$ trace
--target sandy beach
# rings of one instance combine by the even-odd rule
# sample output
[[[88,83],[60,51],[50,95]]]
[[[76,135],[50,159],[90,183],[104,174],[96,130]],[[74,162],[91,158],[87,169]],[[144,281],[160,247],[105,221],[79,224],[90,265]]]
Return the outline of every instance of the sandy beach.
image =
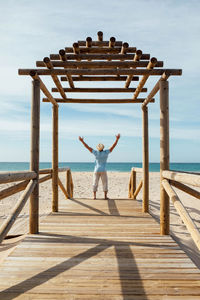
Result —
[[[171,203],[170,206],[170,224],[171,234],[173,237],[196,264],[200,269],[200,255],[199,251],[196,247],[179,216]],[[122,172],[108,172],[109,188],[108,196],[112,199],[128,198],[128,186],[130,173]],[[74,172],[72,174],[74,186],[74,198],[92,198],[92,180],[93,172]],[[160,198],[160,174],[156,172],[150,172],[150,214],[159,221]],[[200,213],[200,201],[197,199],[187,194],[176,189],[176,191],[185,207],[186,207],[197,227],[200,228],[200,221],[199,217]],[[40,218],[43,218],[51,212],[51,182],[50,180],[40,185]],[[28,233],[28,216],[29,204],[27,203],[10,232],[9,235],[25,234]],[[8,216],[19,197],[22,192],[4,199],[0,201],[0,223],[1,225],[7,216]],[[101,182],[97,194],[97,199],[101,199],[103,196]],[[64,185],[65,183],[65,173],[60,173],[59,175]],[[11,184],[2,184],[0,187],[1,190],[10,185]],[[64,195],[59,188],[59,197],[64,199]],[[141,178],[141,174],[137,174],[137,185]],[[141,203],[142,193],[140,192],[137,198]],[[9,248],[5,243],[1,250],[5,249]]]

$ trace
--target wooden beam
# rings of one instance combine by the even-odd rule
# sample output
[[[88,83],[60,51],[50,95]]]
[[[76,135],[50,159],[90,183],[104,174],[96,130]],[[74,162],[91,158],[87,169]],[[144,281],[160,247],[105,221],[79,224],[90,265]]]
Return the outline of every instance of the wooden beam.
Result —
[[[163,169],[162,176],[165,178],[172,180],[179,181],[183,183],[195,186],[200,187],[200,174],[195,175],[195,174],[186,173],[182,172],[174,171],[168,171],[167,169]]]
[[[58,183],[60,187],[66,198],[67,200],[69,197],[69,196],[66,190],[59,177],[58,178]]]
[[[200,199],[200,192],[197,191],[179,182],[172,180],[170,180],[170,184],[179,189],[187,193],[196,198]]]
[[[34,171],[22,171],[14,172],[16,171],[9,172],[5,171],[7,172],[0,172],[0,184],[4,183],[17,182],[15,181],[29,180],[34,179],[38,176],[37,175]]]
[[[160,177],[161,175],[160,182],[160,229],[161,235],[168,235],[169,233],[169,219],[170,215],[169,214],[169,198],[162,184],[162,180],[164,179],[163,174],[163,170],[169,170],[169,94],[168,81],[160,81]]]
[[[149,76],[147,73],[146,75],[144,74],[140,82],[139,83],[137,88],[133,96],[133,99],[136,99],[138,96],[141,90],[145,84]],[[152,71],[152,70],[155,66],[157,64],[157,60],[154,56],[153,59],[152,57],[147,67],[147,70]],[[164,72],[161,74],[160,74],[161,76]]]
[[[50,168],[46,169],[41,169],[39,170],[39,174],[51,174],[52,173],[52,169]]]
[[[39,179],[39,184],[44,182],[52,178],[52,175],[50,174],[45,176],[44,176],[40,178]]]
[[[130,103],[134,104],[137,103],[141,103],[146,99],[144,98],[137,98],[136,100],[130,99],[81,99],[69,98],[66,100],[65,100],[61,98],[55,98],[55,100],[59,103],[92,103],[90,104],[100,103],[104,104],[109,103],[113,104],[116,103]],[[43,102],[49,102],[49,99],[47,98],[43,98]],[[151,101],[153,104],[155,100],[153,99]]]
[[[67,98],[62,86],[57,76],[57,75],[52,74],[51,76],[54,82],[60,93],[64,100],[65,99]],[[43,61],[45,65],[48,69],[53,70],[54,68],[53,64],[52,63],[48,57],[45,57],[43,60]]]
[[[66,49],[70,49],[70,51],[71,52],[73,52],[75,54],[79,54],[80,53],[80,49],[78,43],[74,42],[76,43],[73,43],[73,48],[69,47],[71,48],[65,48],[65,53],[66,52],[69,52],[69,51],[66,50]]]
[[[136,175],[137,175],[135,171],[133,170],[131,170],[131,173],[129,185],[129,198],[135,199],[134,196],[134,195],[136,188]]]
[[[142,178],[135,192],[134,193],[133,197],[135,200],[140,191],[143,185],[143,181]]]
[[[87,37],[86,40],[86,42],[85,46],[89,48],[92,47],[92,38],[91,37]],[[78,44],[79,46],[79,43]]]
[[[111,37],[109,43],[109,48],[114,48],[115,47],[115,43],[116,41],[115,37]]]
[[[186,209],[180,200],[178,196],[174,190],[166,179],[164,179],[163,181],[162,179],[162,184],[166,192],[173,203],[177,211],[188,230],[190,234],[198,249],[200,250],[200,233],[195,223],[194,223]]]
[[[30,207],[29,230],[30,234],[34,234],[38,233],[39,229],[39,160],[40,138],[40,81],[38,80],[33,80],[32,83],[32,91],[31,114],[31,140],[30,163],[30,171],[34,171],[36,173],[36,177],[34,180],[36,183],[33,191],[30,198]]]
[[[127,48],[128,50],[129,44],[126,42],[124,42],[122,46],[120,54],[124,54],[123,55],[127,53]]]
[[[29,74],[34,80],[38,80],[40,83],[40,88],[44,94],[50,101],[52,104],[57,106],[58,105],[53,97],[45,85],[41,79],[37,74],[37,72],[36,72],[32,70],[31,70]]]
[[[73,81],[125,81],[127,77],[125,76],[113,77],[115,76],[89,76],[79,77],[76,76],[72,77]],[[134,76],[132,80],[133,81],[139,81],[139,77],[138,76]],[[61,81],[65,81],[67,80],[66,77],[61,77]]]
[[[90,60],[112,60],[133,60],[135,56],[135,54],[96,54],[90,54],[87,53],[83,54],[65,54],[66,60]],[[50,54],[50,59],[53,60],[60,60],[59,54]],[[150,54],[142,54],[142,56],[140,60],[149,60],[150,58]]]
[[[80,61],[51,61],[51,63],[52,67],[61,68],[71,69],[80,68],[87,69],[110,68],[126,68],[147,67],[149,63],[148,61],[102,61],[98,62]],[[37,67],[45,67],[46,64],[42,61],[37,61],[36,64]],[[163,67],[163,61],[158,61],[156,65],[158,67]]]
[[[133,60],[134,64],[135,63],[137,62],[137,64],[142,56],[142,52],[141,50],[137,50]],[[125,85],[125,88],[128,88],[129,87],[133,77],[133,75],[129,75],[127,78]],[[137,65],[131,67],[135,69],[137,66]]]
[[[142,105],[142,107],[146,106],[156,94],[159,90],[160,86],[160,81],[162,80],[166,81],[169,77],[170,76],[165,74],[167,73],[164,73],[158,81],[152,90],[147,97]]]
[[[85,93],[131,93],[135,91],[137,89],[135,88],[127,88],[129,89],[123,88],[64,88],[64,91],[70,93],[80,93],[78,92]],[[59,92],[57,88],[52,88],[52,92]],[[143,88],[141,92],[147,92],[147,88]]]
[[[3,223],[0,228],[0,244],[6,236],[9,231],[16,220],[18,216],[23,208],[27,201],[34,189],[36,185],[36,181],[31,180],[27,186],[25,190],[16,204],[13,209],[11,213],[8,217]]]
[[[103,32],[102,31],[98,31],[97,33],[98,41],[101,42],[103,41]]]
[[[19,69],[18,72],[19,75],[30,75],[30,71],[34,71],[39,75],[45,75],[45,76],[54,74],[55,75],[64,75],[68,74],[73,75],[136,75],[140,76],[141,75],[145,75],[139,84],[137,88],[137,94],[136,91],[134,95],[134,99],[139,93],[141,89],[144,85],[146,81],[149,76],[155,76],[162,75],[165,73],[172,75],[178,76],[182,74],[182,70],[178,69],[130,69],[126,68],[128,69],[72,69],[68,70],[62,69],[54,69],[50,70],[44,69],[33,69],[35,70],[27,69]]]
[[[63,63],[64,62],[68,59],[66,59],[65,51],[64,49],[60,49],[59,52],[60,59]],[[66,74],[66,77],[70,87],[73,88],[74,88],[74,84],[72,78],[70,74]]]
[[[79,48],[79,47],[78,43],[74,43],[73,46],[74,47],[66,47],[65,50],[66,53],[74,53],[78,54],[78,52],[74,52],[74,48],[78,48],[80,54],[83,53],[109,53],[116,54],[121,52],[121,47],[110,47],[112,48],[106,47],[99,47],[83,48]],[[127,53],[135,53],[136,51],[136,47],[130,47],[127,49]],[[77,45],[74,45],[75,44]]]
[[[91,46],[102,47],[109,46],[109,41],[93,41],[92,39]],[[79,46],[86,46],[86,41],[82,40],[79,40],[78,43]],[[122,46],[122,41],[115,41],[115,46]]]
[[[25,180],[25,181],[19,183],[7,188],[0,191],[0,200],[1,200],[12,195],[17,193],[25,189],[29,182],[29,180]]]
[[[58,210],[58,108],[57,106],[53,106],[52,109],[53,115],[52,113],[53,125],[53,130],[52,139],[53,143],[52,148],[52,212],[57,212]]]
[[[149,146],[148,127],[148,107],[144,107],[142,110],[142,127],[143,133],[142,137],[143,153],[143,212],[147,213],[148,211],[149,213]]]

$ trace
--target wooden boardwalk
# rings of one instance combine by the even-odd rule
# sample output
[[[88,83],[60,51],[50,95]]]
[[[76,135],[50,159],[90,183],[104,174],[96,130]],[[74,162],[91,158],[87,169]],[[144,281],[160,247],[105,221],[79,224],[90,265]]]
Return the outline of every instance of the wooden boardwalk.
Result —
[[[100,200],[74,199],[61,201],[58,213],[53,213],[46,217],[40,224],[40,235],[28,235],[16,248],[0,267],[0,300],[17,299],[92,299],[114,300],[125,299],[130,300],[163,299],[200,299],[200,272],[192,262],[170,236],[160,236],[158,223],[149,215],[142,213],[140,205],[137,201],[124,199],[112,200]]]

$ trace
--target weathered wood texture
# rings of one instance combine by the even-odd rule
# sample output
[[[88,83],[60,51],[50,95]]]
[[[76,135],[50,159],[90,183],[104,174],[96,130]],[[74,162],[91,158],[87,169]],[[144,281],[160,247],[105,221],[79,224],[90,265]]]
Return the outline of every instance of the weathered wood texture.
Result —
[[[142,133],[143,131],[142,138],[142,149],[143,163],[142,161],[143,169],[143,212],[148,212],[149,210],[149,143],[148,124],[148,107],[143,107],[142,110]]]
[[[57,106],[53,106],[52,109],[52,153],[52,210],[53,212],[57,212],[58,210],[58,108]]]
[[[27,236],[1,265],[0,280],[0,299],[52,299],[91,299],[138,300],[197,299],[200,295],[200,272],[192,262],[170,236],[160,236],[158,223],[149,215],[141,212],[141,207],[137,201],[123,199],[119,200],[112,199],[106,200],[71,199],[73,200],[63,200],[60,204],[60,212],[50,214],[40,224],[41,234]]]
[[[36,177],[34,180],[36,183],[33,192],[31,193],[29,211],[30,211],[29,215],[29,232],[33,234],[33,233],[37,233],[39,229],[39,161],[40,139],[40,82],[37,78],[32,81],[32,91],[31,114],[31,133],[30,166],[30,171],[32,171],[36,173]]]
[[[169,170],[169,94],[168,81],[161,80],[159,83],[160,91],[160,176],[161,174],[160,183],[160,221],[161,233],[162,235],[169,234],[169,216],[170,218],[169,211],[169,198],[162,184],[163,176],[163,170]]]
[[[184,206],[180,200],[178,196],[168,181],[169,180],[164,179],[162,182],[162,184],[171,200],[173,203],[176,209],[192,237],[198,249],[200,250],[200,233],[195,223],[194,223],[187,210]]]
[[[11,213],[6,220],[5,220],[0,229],[0,244],[2,241],[6,236],[9,231],[16,220],[21,211],[26,203],[29,197],[33,191],[37,183],[36,180],[31,180],[28,184],[25,190],[18,201],[15,205]]]
[[[4,183],[17,182],[15,181],[30,180],[36,178],[37,174],[33,171],[17,171],[19,172],[13,171],[9,172],[5,171],[6,172],[2,171],[1,173],[0,171],[0,184]]]
[[[115,103],[122,103],[120,104],[127,103],[133,103],[131,104],[140,103],[144,103],[142,102],[146,99],[142,98],[137,98],[136,100],[130,99],[82,99],[84,98],[79,99],[73,98],[69,98],[65,100],[61,98],[55,98],[56,102],[59,103],[92,103],[90,104],[99,103],[112,103],[110,104]],[[50,102],[48,98],[43,98],[43,102]],[[151,102],[154,103],[155,101],[155,99],[151,99]]]
[[[181,172],[176,171],[172,171],[164,170],[162,173],[163,177],[168,179],[182,182],[186,184],[192,185],[195,186],[200,187],[200,174],[192,174]]]

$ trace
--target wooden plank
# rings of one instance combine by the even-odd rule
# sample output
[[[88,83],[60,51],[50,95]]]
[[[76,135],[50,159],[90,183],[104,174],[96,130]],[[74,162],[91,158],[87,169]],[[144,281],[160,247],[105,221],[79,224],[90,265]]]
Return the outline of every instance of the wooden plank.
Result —
[[[160,236],[158,223],[149,215],[142,213],[141,204],[137,201],[122,199],[99,200],[85,199],[72,199],[67,201],[62,197],[59,212],[51,214],[41,221],[39,235],[28,235],[2,264],[0,275],[0,298],[5,299],[10,299],[18,297],[18,299],[98,299],[126,299],[130,300],[159,299],[177,299],[197,299],[200,295],[200,272],[193,263],[170,236]],[[98,214],[89,217],[87,211]],[[112,208],[115,214],[112,215]]]
[[[74,81],[125,81],[127,77],[125,76],[113,77],[115,76],[84,76],[80,77],[76,76],[77,77],[73,76],[72,79]],[[134,76],[132,79],[132,81],[138,81],[139,79],[139,77],[138,76]],[[66,77],[61,77],[61,81],[67,81]]]
[[[57,67],[69,69],[80,68],[86,69],[86,68],[90,69],[107,68],[127,68],[134,67],[132,68],[141,67],[147,67],[149,62],[150,61],[104,61],[96,62],[78,61],[51,61],[51,65],[52,67],[48,69],[53,69],[53,67]],[[47,65],[42,61],[36,61],[36,66],[39,67],[44,67]],[[157,61],[156,65],[154,66],[159,67],[163,67],[163,61]]]
[[[126,103],[130,103],[134,104],[137,103],[141,103],[146,99],[142,98],[139,98],[135,100],[131,99],[85,99],[81,98],[81,99],[72,98],[68,98],[65,100],[61,98],[54,98],[57,103],[94,103],[92,104],[97,103],[121,103],[121,104]],[[42,102],[50,102],[48,98],[43,98]],[[155,101],[155,99],[152,99],[151,102],[154,103]]]
[[[66,60],[123,60],[133,60],[135,55],[136,54],[90,54],[86,53],[88,54],[65,54]],[[60,58],[59,54],[50,54],[50,59],[53,60],[60,60]],[[149,60],[150,58],[150,54],[142,54],[141,60]]]
[[[45,75],[43,76],[52,75],[68,75],[66,74],[75,75],[136,75],[155,76],[162,75],[166,73],[170,75],[178,76],[182,75],[182,70],[180,69],[132,69],[126,68],[128,69],[67,69],[69,70],[63,69],[53,69],[49,70],[45,69],[18,69],[18,75],[30,75],[30,72],[36,72],[38,76],[39,75]],[[143,80],[141,83],[140,87],[138,88],[138,92],[143,87],[145,82],[147,82]]]
[[[64,88],[64,91],[71,93],[80,93],[78,92],[85,93],[119,93],[131,93],[135,91],[137,89],[133,88]],[[52,88],[52,92],[59,92],[57,88]],[[147,88],[143,88],[141,92],[147,92]]]

